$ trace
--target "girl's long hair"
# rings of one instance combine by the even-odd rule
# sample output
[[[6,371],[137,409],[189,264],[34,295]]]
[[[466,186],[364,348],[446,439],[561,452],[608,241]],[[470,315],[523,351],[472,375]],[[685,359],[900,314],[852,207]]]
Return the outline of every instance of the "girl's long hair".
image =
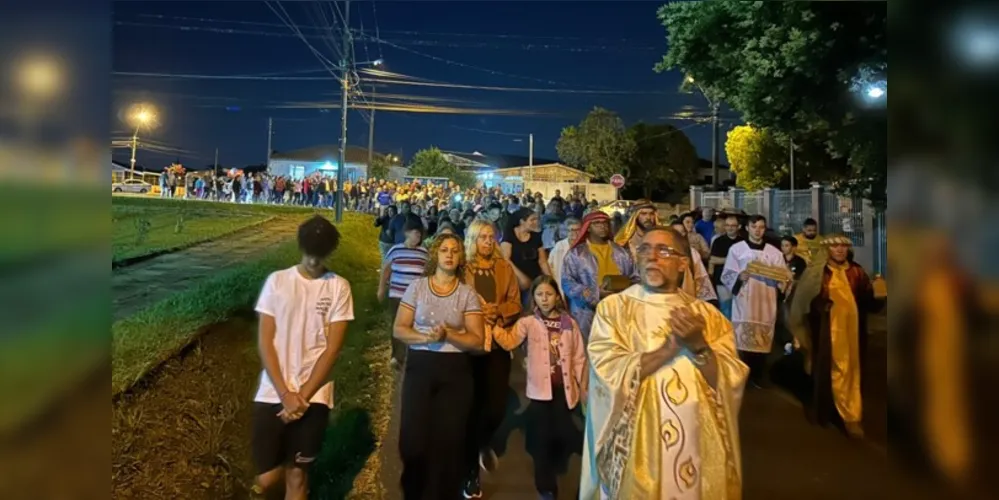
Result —
[[[475,261],[477,254],[477,239],[485,228],[489,227],[493,229],[494,233],[494,239],[498,236],[496,227],[489,221],[481,219],[475,219],[466,230],[464,245],[465,246],[466,262],[471,263]],[[491,256],[492,259],[501,259],[503,258],[499,248],[498,240],[494,245],[493,252]]]
[[[557,299],[555,310],[561,313],[567,313],[568,311],[563,297],[555,279],[550,276],[542,274],[533,281],[530,288],[530,293],[532,308],[532,312],[538,309],[535,299],[535,292],[538,287],[544,284],[551,286],[554,289]]]
[[[435,238],[429,250],[429,259],[424,270],[423,276],[430,277],[436,273],[439,263],[438,255],[441,247],[445,241],[452,240],[457,243],[459,250],[459,261],[455,271],[456,276],[460,279],[463,279],[466,260],[464,246],[460,237],[455,234],[438,234]]]

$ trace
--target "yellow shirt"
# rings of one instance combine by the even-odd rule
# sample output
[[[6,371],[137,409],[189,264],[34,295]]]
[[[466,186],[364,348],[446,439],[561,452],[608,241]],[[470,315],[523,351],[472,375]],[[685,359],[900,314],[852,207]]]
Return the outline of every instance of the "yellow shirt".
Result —
[[[806,263],[810,264],[812,259],[821,248],[822,236],[817,234],[812,240],[805,237],[804,233],[800,233],[794,236],[797,240],[799,245],[796,253],[804,259],[806,260]]]
[[[613,259],[612,249],[609,243],[601,244],[595,244],[588,241],[589,249],[596,259],[597,263],[597,286],[601,287],[606,276],[619,275],[622,273]]]

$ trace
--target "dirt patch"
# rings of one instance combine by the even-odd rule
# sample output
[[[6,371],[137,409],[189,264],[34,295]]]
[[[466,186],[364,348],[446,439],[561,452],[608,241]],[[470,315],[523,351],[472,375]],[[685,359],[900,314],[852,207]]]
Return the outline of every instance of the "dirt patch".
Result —
[[[141,384],[112,403],[112,498],[217,499],[244,498],[252,479],[249,445],[252,399],[259,372],[259,363],[255,350],[252,319],[243,316],[216,326],[182,354],[164,365]]]

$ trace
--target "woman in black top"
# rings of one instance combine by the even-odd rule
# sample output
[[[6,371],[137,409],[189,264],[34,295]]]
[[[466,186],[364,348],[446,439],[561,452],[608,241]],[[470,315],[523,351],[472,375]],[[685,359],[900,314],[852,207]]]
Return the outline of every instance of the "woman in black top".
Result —
[[[510,216],[510,226],[504,236],[501,249],[503,255],[513,266],[524,301],[530,300],[529,290],[533,280],[543,274],[551,277],[551,271],[548,264],[547,253],[544,249],[540,228],[540,218],[532,209],[522,208]]]

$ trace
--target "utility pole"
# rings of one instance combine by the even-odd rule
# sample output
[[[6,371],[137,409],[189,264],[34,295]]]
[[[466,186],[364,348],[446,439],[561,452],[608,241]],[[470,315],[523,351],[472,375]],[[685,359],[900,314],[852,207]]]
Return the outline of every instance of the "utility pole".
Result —
[[[217,149],[216,147],[215,152],[214,170],[215,178],[219,177],[218,176],[218,147]]]
[[[137,126],[133,135],[132,139],[130,164],[131,168],[131,179],[135,178],[136,157],[137,145],[137,135],[140,128]]]
[[[269,117],[268,120],[268,129],[267,152],[267,169],[269,172],[269,167],[272,154],[272,146],[273,124],[273,119]]]
[[[719,106],[717,102],[712,103],[712,181],[714,189],[718,190],[720,186],[719,179],[719,151],[718,147],[719,137]]]
[[[534,155],[534,142],[533,133],[529,135],[529,167],[530,179],[533,183],[533,179]]]
[[[373,104],[370,109],[368,143],[368,158],[367,162],[368,174],[370,178],[370,170],[372,166],[374,149],[373,151],[374,132],[375,124],[375,110]],[[372,87],[372,102],[374,101],[375,89],[376,88]]]
[[[348,59],[352,51],[350,47],[351,41],[349,24],[350,0],[345,0],[344,25],[342,29],[342,47],[343,55],[341,61],[341,85],[342,89],[341,110],[341,129],[339,155],[337,171],[337,194],[335,216],[336,223],[343,222],[343,203],[344,193],[343,189],[344,179],[344,173],[346,166],[347,128],[349,88]]]
[[[793,200],[795,189],[795,160],[794,143],[792,138],[789,145],[790,153],[790,191]]]

